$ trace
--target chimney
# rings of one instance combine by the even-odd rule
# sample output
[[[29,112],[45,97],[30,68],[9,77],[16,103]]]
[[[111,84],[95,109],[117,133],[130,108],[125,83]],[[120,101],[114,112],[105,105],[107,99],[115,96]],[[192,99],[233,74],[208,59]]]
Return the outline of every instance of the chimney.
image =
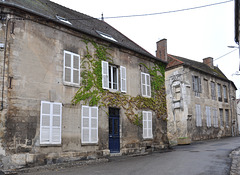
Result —
[[[213,62],[213,58],[212,57],[208,57],[203,59],[203,63],[207,65],[211,68],[213,69],[214,67]]]
[[[163,39],[157,42],[157,46],[156,57],[165,61],[167,61],[167,39]]]

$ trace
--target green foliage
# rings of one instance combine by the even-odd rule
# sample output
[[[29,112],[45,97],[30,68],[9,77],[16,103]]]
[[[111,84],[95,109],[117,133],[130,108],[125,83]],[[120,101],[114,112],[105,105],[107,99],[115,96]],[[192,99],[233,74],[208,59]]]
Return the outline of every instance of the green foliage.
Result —
[[[72,101],[74,105],[82,101],[91,106],[102,106],[107,108],[109,106],[122,108],[130,121],[135,125],[142,127],[142,114],[136,114],[141,110],[150,110],[154,111],[159,118],[166,119],[166,101],[165,94],[164,81],[165,66],[161,63],[156,63],[151,69],[142,63],[140,64],[146,67],[151,77],[152,98],[146,98],[141,96],[133,97],[119,92],[115,92],[115,93],[102,89],[102,70],[101,61],[105,61],[112,62],[112,59],[110,55],[107,51],[107,48],[92,41],[85,40],[84,42],[86,45],[86,55],[82,57],[81,68],[81,86],[75,95]],[[90,54],[88,46],[89,44],[93,45],[95,49],[95,53],[93,56]]]

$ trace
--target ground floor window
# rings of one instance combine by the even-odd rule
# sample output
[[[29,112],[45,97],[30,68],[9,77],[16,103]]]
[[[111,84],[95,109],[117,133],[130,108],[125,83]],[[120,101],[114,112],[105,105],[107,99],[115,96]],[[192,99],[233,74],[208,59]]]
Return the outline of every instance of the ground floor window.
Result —
[[[82,106],[82,110],[81,133],[81,139],[82,143],[97,143],[98,141],[98,107],[96,107]]]
[[[220,126],[224,126],[223,121],[223,109],[219,109],[220,119]]]
[[[196,126],[202,126],[202,122],[201,113],[201,106],[198,104],[195,105],[196,113]]]
[[[212,109],[213,115],[213,125],[214,127],[218,127],[218,122],[217,109],[215,108]]]
[[[60,103],[44,101],[41,101],[41,107],[40,126],[40,144],[61,144],[61,130],[62,112],[62,104]]]
[[[207,127],[211,127],[211,111],[209,106],[206,106],[206,117]]]
[[[152,112],[148,111],[143,111],[143,138],[151,138],[153,137],[152,132]]]

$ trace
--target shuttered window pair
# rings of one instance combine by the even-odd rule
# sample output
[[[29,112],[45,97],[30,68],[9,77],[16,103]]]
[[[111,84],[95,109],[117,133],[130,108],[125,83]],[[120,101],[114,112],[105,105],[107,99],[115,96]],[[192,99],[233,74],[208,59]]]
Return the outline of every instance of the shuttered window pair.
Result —
[[[68,51],[64,51],[64,63],[63,78],[64,84],[69,85],[74,85],[79,86],[80,84],[80,57],[79,55]]]
[[[146,73],[141,72],[141,86],[142,96],[145,97],[151,97],[151,88],[150,79],[150,75]]]
[[[197,76],[192,76],[193,88],[194,93],[195,91],[195,96],[199,96],[199,93],[203,92],[202,91],[201,78]]]
[[[143,114],[143,138],[151,138],[153,137],[152,132],[152,112],[148,111],[144,111],[142,112]]]
[[[206,106],[206,117],[207,127],[211,127],[211,108],[208,106]]]
[[[202,126],[202,122],[201,113],[201,106],[197,104],[195,105],[196,113],[196,126]]]
[[[41,101],[41,107],[40,126],[40,144],[61,144],[61,130],[62,112],[62,104],[60,103],[49,102],[45,101]]]
[[[102,61],[102,88],[105,89],[119,90],[119,82],[118,77],[119,79],[118,72],[118,68],[117,66],[109,65],[108,62],[104,61]],[[127,91],[126,86],[126,67],[120,66],[120,88],[121,92],[125,92]]]
[[[82,110],[81,133],[81,139],[82,143],[97,143],[98,141],[98,107],[96,107],[82,106]]]

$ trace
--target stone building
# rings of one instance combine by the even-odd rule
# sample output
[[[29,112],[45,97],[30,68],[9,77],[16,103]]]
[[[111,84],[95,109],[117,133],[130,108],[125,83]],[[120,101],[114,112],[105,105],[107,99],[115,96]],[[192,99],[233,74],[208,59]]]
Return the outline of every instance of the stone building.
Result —
[[[164,77],[166,62],[155,57],[105,22],[64,7],[47,0],[6,0],[0,2],[1,11],[0,34],[0,61],[1,95],[0,130],[0,166],[4,169],[18,168],[25,166],[48,164],[73,160],[92,159],[111,155],[111,153],[125,154],[142,153],[162,149],[168,146],[166,116],[166,103],[164,87]]]
[[[213,65],[213,58],[207,58],[203,59],[203,63],[173,55],[167,54],[167,40],[162,40],[157,43],[157,57],[164,58],[169,62],[166,69],[165,78],[166,93],[168,114],[168,134],[169,142],[174,145],[179,144],[190,143],[191,141],[218,138],[228,136],[233,136],[238,134],[237,129],[236,102],[236,88],[233,82],[227,79],[227,78],[219,68]]]

